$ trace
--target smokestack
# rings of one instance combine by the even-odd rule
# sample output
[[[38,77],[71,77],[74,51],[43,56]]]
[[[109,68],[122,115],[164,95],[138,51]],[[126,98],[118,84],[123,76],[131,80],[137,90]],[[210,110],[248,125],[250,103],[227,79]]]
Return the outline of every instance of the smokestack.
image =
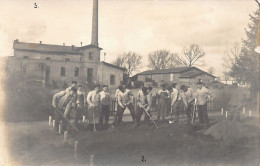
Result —
[[[93,8],[92,23],[92,37],[91,44],[97,46],[98,46],[98,0],[93,0]]]

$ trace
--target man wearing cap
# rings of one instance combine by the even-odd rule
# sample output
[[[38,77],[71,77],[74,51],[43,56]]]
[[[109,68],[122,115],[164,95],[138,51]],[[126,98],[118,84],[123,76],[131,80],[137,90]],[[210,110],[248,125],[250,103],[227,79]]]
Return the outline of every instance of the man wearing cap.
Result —
[[[88,117],[87,115],[89,122],[89,124],[91,124],[93,120],[94,117],[96,119],[99,115],[99,107],[100,97],[98,92],[99,92],[100,85],[99,84],[95,84],[94,89],[95,90],[90,91],[87,96],[88,110]]]
[[[132,117],[134,123],[135,121],[135,115],[134,108],[133,104],[131,100],[131,96],[133,96],[133,95],[129,87],[124,85],[123,87],[124,91],[123,93],[119,93],[118,97],[118,101],[119,107],[118,106],[119,111],[118,122],[119,124],[123,122],[122,121],[123,114],[126,108],[128,108]]]
[[[196,83],[198,89],[197,90],[195,94],[195,98],[197,99],[197,105],[199,121],[201,125],[204,125],[204,128],[207,128],[209,124],[209,120],[207,110],[207,102],[210,97],[211,97],[211,93],[209,89],[205,87],[203,83],[200,81]]]
[[[107,128],[109,120],[110,106],[110,94],[106,91],[108,90],[108,86],[107,85],[103,85],[103,91],[102,91],[98,94],[100,95],[101,109],[99,118],[99,122],[102,127],[103,125],[103,119],[105,119],[105,125]]]
[[[113,125],[112,127],[116,125],[119,121],[120,112],[123,108],[123,104],[122,105],[121,97],[119,100],[119,96],[123,95],[121,94],[124,93],[124,89],[122,85],[119,85],[117,91],[116,89],[115,97],[116,103],[115,108],[116,106],[115,111],[116,111],[114,116]],[[122,108],[120,108],[121,106]]]
[[[137,103],[136,118],[136,125],[138,126],[140,123],[141,117],[143,113],[148,106],[147,93],[147,89],[146,87],[142,87],[140,91],[138,92],[137,99]],[[146,113],[145,116],[147,116]]]
[[[72,87],[69,93],[66,93],[66,94],[62,96],[56,95],[55,101],[57,99],[56,98],[61,97],[58,100],[58,102],[54,104],[55,112],[55,130],[58,131],[58,129],[59,123],[62,118],[62,116],[65,117],[69,117],[69,114],[72,108],[76,102],[77,99],[76,94],[77,89],[74,87]],[[68,122],[63,119],[64,120],[62,120],[65,127],[68,127]],[[61,95],[65,92],[61,93],[59,94]],[[60,114],[63,113],[63,115]]]
[[[161,88],[158,92],[159,100],[159,102],[157,110],[158,111],[157,120],[160,120],[160,117],[162,113],[162,119],[165,120],[165,117],[167,112],[168,106],[167,107],[168,102],[167,102],[170,96],[170,94],[168,90],[166,88],[166,84],[163,83],[161,86]]]
[[[68,93],[71,91],[71,88],[74,88],[72,87],[77,88],[77,82],[76,81],[72,81],[71,84],[72,85],[65,90],[67,94]]]

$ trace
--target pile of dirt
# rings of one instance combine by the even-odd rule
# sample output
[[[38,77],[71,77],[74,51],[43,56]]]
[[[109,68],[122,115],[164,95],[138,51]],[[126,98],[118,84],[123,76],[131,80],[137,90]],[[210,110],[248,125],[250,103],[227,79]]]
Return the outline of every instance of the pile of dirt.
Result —
[[[16,122],[33,121],[38,120],[47,119],[47,117],[51,112],[50,113],[51,100],[53,95],[51,91],[49,89],[45,88],[34,88],[20,87],[16,89],[6,89],[5,94],[5,106],[4,117],[6,121],[11,122]]]
[[[231,120],[227,119],[224,119],[220,121],[206,130],[204,132],[205,135],[209,135],[213,137],[218,140],[222,140],[225,143],[234,143],[238,141],[245,140],[249,140],[259,135],[260,128],[256,119],[252,118],[246,118],[239,120],[235,119]]]

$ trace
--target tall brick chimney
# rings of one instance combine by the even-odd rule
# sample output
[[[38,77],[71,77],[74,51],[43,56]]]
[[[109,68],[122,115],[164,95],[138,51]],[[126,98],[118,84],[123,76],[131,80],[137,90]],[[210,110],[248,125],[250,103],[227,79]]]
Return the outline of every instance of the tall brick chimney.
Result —
[[[98,0],[93,0],[93,8],[92,23],[92,37],[91,44],[97,46],[98,46]]]

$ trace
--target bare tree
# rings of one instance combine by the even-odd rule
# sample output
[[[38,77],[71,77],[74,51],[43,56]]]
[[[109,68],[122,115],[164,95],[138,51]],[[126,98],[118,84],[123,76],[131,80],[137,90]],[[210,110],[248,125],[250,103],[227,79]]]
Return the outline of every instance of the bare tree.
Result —
[[[149,53],[148,58],[149,63],[148,67],[151,69],[165,69],[172,68],[180,66],[180,62],[177,53],[170,53],[170,51],[166,50],[156,50],[156,51]]]
[[[227,48],[224,52],[223,63],[224,61],[223,66],[228,70],[232,69],[231,68],[235,62],[236,58],[240,58],[239,57],[241,54],[241,47],[240,47],[239,43],[236,42],[233,47],[234,48]]]
[[[126,54],[122,54],[124,55],[119,55],[116,59],[116,60],[112,62],[114,65],[121,67],[123,67],[124,64],[127,58]]]
[[[126,68],[129,76],[130,76],[134,73],[133,72],[138,70],[141,64],[142,56],[137,53],[133,52],[130,52],[126,53],[122,54],[124,55],[119,55],[115,61],[112,63],[120,67],[122,67]]]
[[[225,81],[226,81],[226,85],[227,83],[228,80],[229,82],[230,76],[228,72],[223,72]]]
[[[209,67],[208,69],[208,73],[213,74],[215,73],[215,71],[214,67]]]
[[[198,65],[199,66],[204,64],[202,60],[200,59],[205,56],[205,53],[202,48],[198,47],[200,46],[196,44],[192,44],[188,47],[184,47],[183,52],[183,57],[179,57],[179,60],[184,66],[191,67],[195,65]],[[198,64],[198,62],[201,62],[201,64]]]

